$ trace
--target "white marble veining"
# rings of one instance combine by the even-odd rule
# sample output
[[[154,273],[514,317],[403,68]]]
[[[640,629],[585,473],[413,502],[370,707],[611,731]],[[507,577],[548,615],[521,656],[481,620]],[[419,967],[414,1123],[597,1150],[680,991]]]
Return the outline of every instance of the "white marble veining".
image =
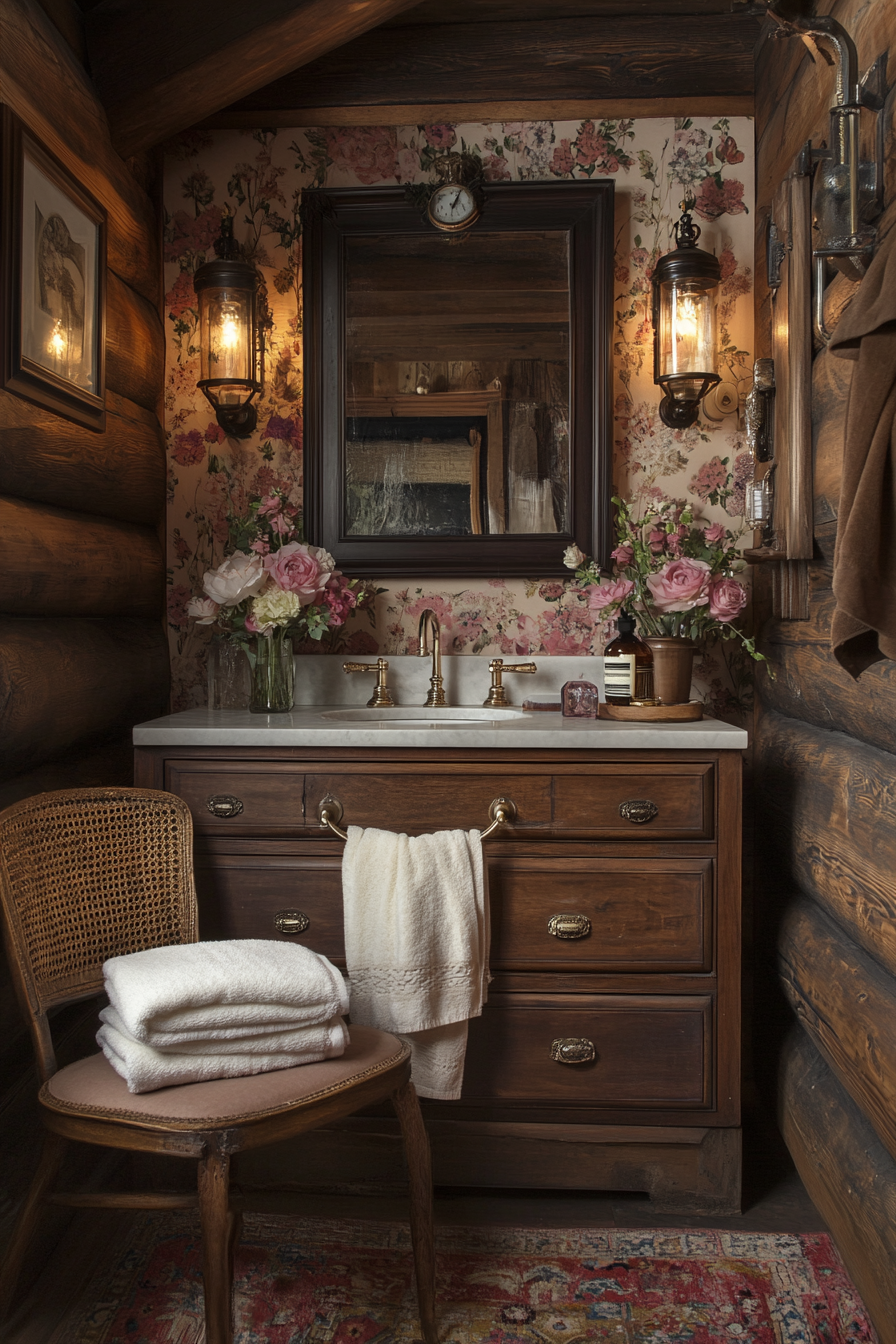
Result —
[[[563,683],[572,680],[589,680],[602,689],[601,663],[595,658],[538,658],[536,673],[509,677],[505,683],[512,708],[484,710],[483,703],[489,688],[488,658],[469,655],[443,658],[445,689],[451,712],[423,708],[430,675],[430,661],[406,655],[389,659],[389,684],[398,705],[390,710],[364,708],[375,683],[375,672],[344,675],[340,658],[313,655],[297,659],[296,706],[287,714],[257,714],[239,710],[192,709],[135,726],[133,740],[137,746],[295,747],[446,747],[500,749],[744,749],[748,743],[747,731],[718,720],[644,725],[613,721],[565,718],[558,712],[522,712],[522,700],[558,701]]]
[[[375,680],[375,666],[370,672],[346,674],[342,669],[344,659],[328,655],[305,655],[296,658],[296,705],[364,706],[371,695]],[[593,656],[577,657],[508,657],[503,660],[508,665],[536,662],[536,673],[505,673],[504,686],[510,703],[518,707],[526,699],[544,700],[559,699],[562,685],[571,680],[586,680],[596,685],[603,698],[603,660]],[[482,706],[490,686],[489,655],[442,655],[442,672],[446,699],[450,706]],[[398,706],[420,706],[424,704],[429,687],[432,660],[411,655],[397,655],[388,657],[388,684]],[[374,658],[362,658],[357,661],[376,663]]]

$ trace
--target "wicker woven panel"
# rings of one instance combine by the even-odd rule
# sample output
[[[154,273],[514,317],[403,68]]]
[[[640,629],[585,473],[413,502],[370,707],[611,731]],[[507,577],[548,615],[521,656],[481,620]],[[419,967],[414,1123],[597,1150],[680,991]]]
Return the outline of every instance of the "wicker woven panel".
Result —
[[[0,882],[14,938],[38,999],[51,999],[64,990],[102,987],[101,965],[107,958],[157,946],[196,941],[197,934],[191,848],[192,830],[189,812],[179,798],[160,792],[132,789],[68,790],[38,795],[15,805],[0,815]]]

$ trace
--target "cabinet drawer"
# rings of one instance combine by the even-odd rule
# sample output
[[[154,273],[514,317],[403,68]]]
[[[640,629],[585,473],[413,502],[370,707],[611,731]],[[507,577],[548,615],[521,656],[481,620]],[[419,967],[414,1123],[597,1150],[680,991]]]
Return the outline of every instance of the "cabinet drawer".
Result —
[[[259,834],[300,830],[303,825],[304,773],[284,766],[274,767],[268,763],[187,762],[169,761],[166,765],[166,788],[181,797],[190,808],[195,829],[201,833]]]
[[[195,871],[199,908],[200,937],[205,940],[256,938],[300,942],[344,966],[344,945],[340,857],[263,859],[252,856],[219,856],[212,863],[198,856]],[[287,935],[278,931],[274,919],[282,912],[299,912],[309,920],[308,927],[300,933]]]
[[[554,824],[556,831],[567,829],[581,835],[617,836],[632,840],[679,839],[712,839],[714,832],[714,766],[710,763],[662,764],[646,771],[635,766],[598,768],[573,774],[557,773],[554,782]]]
[[[485,1007],[481,1018],[471,1022],[463,1088],[463,1099],[528,1100],[560,1105],[656,1108],[710,1106],[712,1093],[711,1042],[711,995],[675,996],[547,996],[494,994]],[[561,1063],[552,1058],[553,1042],[583,1039],[594,1044],[594,1060],[580,1063]]]
[[[368,773],[345,773],[309,774],[306,778],[306,806],[309,826],[314,825],[320,800],[331,793],[343,803],[342,826],[354,825],[406,832],[428,832],[444,829],[483,829],[490,823],[489,806],[496,797],[511,797],[517,807],[517,826],[549,826],[551,818],[551,776],[515,775],[509,772],[482,774],[472,772],[467,764],[456,772],[448,765],[439,772],[425,773],[403,771]]]
[[[491,965],[494,970],[659,971],[699,972],[713,969],[713,863],[711,859],[592,859],[512,858],[498,855],[488,863],[492,924]]]

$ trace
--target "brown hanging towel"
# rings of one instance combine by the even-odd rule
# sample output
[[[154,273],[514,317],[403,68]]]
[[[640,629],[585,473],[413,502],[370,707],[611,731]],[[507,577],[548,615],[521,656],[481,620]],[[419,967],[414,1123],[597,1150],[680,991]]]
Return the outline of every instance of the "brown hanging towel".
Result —
[[[830,354],[855,361],[847,408],[833,581],[836,604],[831,627],[831,646],[837,660],[855,678],[879,659],[896,659],[896,227],[883,240],[857,292],[838,325],[829,346]]]

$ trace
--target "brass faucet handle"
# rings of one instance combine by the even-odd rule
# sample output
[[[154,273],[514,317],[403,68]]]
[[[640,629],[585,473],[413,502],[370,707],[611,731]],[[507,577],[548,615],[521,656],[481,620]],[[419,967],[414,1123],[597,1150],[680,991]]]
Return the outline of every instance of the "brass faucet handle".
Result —
[[[386,676],[389,665],[387,660],[381,657],[374,664],[357,662],[344,662],[343,667],[344,673],[351,673],[375,670],[377,674],[377,680],[373,694],[366,706],[383,708],[395,706],[395,702],[388,687]]]
[[[502,680],[503,674],[508,672],[519,673],[536,673],[537,665],[533,662],[514,664],[505,664],[502,658],[490,660],[489,667],[491,675],[491,687],[487,698],[483,703],[483,707],[506,707],[510,705]]]

